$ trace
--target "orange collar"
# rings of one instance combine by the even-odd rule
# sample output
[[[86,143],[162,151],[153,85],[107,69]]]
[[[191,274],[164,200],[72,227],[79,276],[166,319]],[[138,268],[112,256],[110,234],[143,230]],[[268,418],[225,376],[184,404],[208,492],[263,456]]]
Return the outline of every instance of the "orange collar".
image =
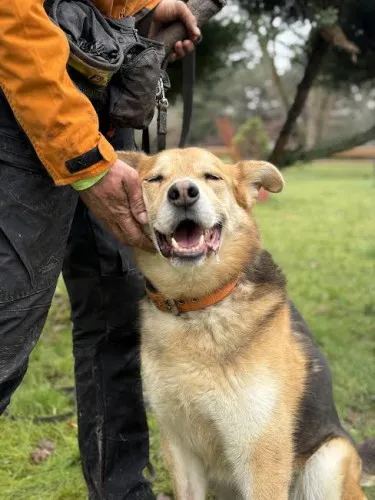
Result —
[[[151,300],[158,309],[164,312],[170,312],[177,315],[183,312],[188,312],[200,310],[211,306],[221,301],[229,295],[233,290],[238,282],[238,278],[210,295],[200,298],[196,298],[180,300],[167,299],[160,293],[157,290],[153,291],[146,285],[146,293]]]

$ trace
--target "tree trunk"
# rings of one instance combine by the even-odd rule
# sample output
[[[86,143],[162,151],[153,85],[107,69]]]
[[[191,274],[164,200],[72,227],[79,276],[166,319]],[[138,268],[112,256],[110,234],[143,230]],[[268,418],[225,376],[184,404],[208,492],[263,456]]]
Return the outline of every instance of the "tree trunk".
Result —
[[[277,165],[281,163],[284,152],[288,141],[294,126],[304,107],[310,90],[317,75],[320,69],[325,56],[328,51],[329,45],[318,33],[314,41],[311,53],[305,71],[303,78],[298,86],[295,98],[293,103],[289,110],[286,120],[280,133],[273,150],[269,158],[269,161]]]
[[[264,61],[268,65],[271,76],[275,89],[279,96],[282,105],[286,114],[288,113],[291,104],[289,98],[288,94],[276,67],[274,57],[270,53],[268,47],[269,41],[270,41],[267,35],[262,35],[262,34],[259,28],[258,21],[255,17],[252,20],[252,24],[254,32],[257,37]],[[296,125],[299,138],[299,142],[302,146],[304,139],[304,131],[302,127],[301,128],[298,123]]]
[[[315,147],[317,143],[319,114],[322,112],[322,99],[323,89],[319,86],[315,86],[311,88],[306,104],[306,115],[305,126],[306,130],[305,139],[305,149],[309,150]]]
[[[328,126],[335,100],[336,97],[334,92],[330,90],[327,90],[322,103],[320,116],[318,121],[317,132],[317,143],[319,143],[325,135],[328,128]]]
[[[308,151],[300,151],[292,152],[283,156],[282,163],[277,166],[281,169],[291,166],[297,162],[301,163],[302,162],[307,163],[319,159],[327,158],[337,153],[348,150],[362,145],[375,138],[375,124],[367,130],[341,140],[326,144]]]

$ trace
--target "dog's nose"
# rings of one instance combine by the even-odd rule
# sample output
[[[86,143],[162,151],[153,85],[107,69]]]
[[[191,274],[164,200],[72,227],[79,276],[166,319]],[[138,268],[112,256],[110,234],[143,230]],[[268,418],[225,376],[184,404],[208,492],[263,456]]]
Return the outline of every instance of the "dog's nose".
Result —
[[[199,198],[199,190],[197,185],[190,181],[185,180],[183,181],[178,181],[171,186],[168,191],[168,200],[176,206],[181,207],[188,207],[194,204]]]

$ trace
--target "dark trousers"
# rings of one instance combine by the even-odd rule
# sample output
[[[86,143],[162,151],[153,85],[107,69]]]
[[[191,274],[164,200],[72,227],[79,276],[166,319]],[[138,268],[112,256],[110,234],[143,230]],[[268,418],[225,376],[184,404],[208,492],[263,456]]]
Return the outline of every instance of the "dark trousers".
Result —
[[[39,337],[44,324],[61,270],[68,290],[72,310],[76,389],[79,431],[79,442],[83,470],[91,500],[154,499],[153,494],[142,473],[148,461],[148,432],[141,387],[139,353],[138,315],[137,302],[144,293],[143,281],[132,260],[130,249],[119,246],[117,242],[87,210],[71,187],[56,187],[48,176],[23,132],[18,127],[4,98],[0,93],[0,414],[4,411],[26,372],[29,356]],[[132,131],[122,131],[115,139],[117,148],[132,149],[134,145]]]

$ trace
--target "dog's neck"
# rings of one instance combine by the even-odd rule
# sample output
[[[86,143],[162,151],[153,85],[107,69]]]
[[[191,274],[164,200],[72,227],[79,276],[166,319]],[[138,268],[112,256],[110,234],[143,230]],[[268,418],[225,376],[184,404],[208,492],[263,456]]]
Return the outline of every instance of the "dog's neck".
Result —
[[[157,254],[153,254],[137,249],[135,253],[136,263],[143,274],[165,299],[190,301],[192,299],[200,299],[214,294],[225,287],[230,283],[235,282],[260,250],[261,245],[254,225],[248,232],[240,232],[228,239],[222,247],[217,257],[211,256],[208,261],[200,265],[192,267],[173,267],[168,261]]]
[[[156,307],[163,312],[169,312],[178,316],[181,313],[197,311],[210,307],[225,299],[234,289],[238,282],[238,279],[234,279],[220,288],[214,291],[210,294],[202,297],[197,297],[189,299],[169,299],[165,297],[154,287],[150,281],[146,280],[146,293]]]

